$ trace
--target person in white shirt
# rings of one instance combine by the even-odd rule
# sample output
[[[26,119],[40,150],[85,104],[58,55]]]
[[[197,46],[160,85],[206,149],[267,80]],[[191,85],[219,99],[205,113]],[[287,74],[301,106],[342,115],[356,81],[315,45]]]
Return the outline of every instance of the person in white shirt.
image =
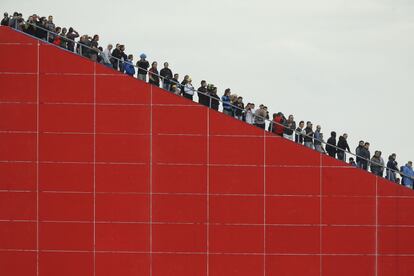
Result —
[[[112,67],[111,59],[112,55],[111,56],[111,51],[113,47],[112,43],[111,45],[110,43],[107,47],[101,54],[103,64],[108,67]]]
[[[186,84],[184,85],[183,90],[183,96],[188,99],[193,100],[194,92],[194,88],[192,84],[192,79],[190,78],[188,78],[188,80]]]
[[[254,111],[255,105],[252,103],[248,103],[246,106],[245,119],[247,123],[253,125],[255,122],[254,118],[255,110]]]

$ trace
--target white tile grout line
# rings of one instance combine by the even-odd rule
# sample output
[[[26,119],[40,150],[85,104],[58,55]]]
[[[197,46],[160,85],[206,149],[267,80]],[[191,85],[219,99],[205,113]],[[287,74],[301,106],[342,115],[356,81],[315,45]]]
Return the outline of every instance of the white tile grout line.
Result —
[[[96,274],[96,63],[94,63],[94,69],[93,67],[94,72],[93,79],[93,96],[94,100],[93,111],[93,221],[94,219],[93,228],[93,251],[94,249],[93,258],[93,275],[95,276]]]
[[[375,186],[375,209],[375,250],[375,276],[378,276],[378,176],[376,176],[375,181],[376,179]]]
[[[152,85],[148,85],[150,86],[150,144],[149,148],[150,154],[149,159],[149,167],[150,173],[149,178],[149,190],[150,196],[149,201],[149,209],[150,213],[149,215],[150,219],[149,228],[150,226],[149,233],[149,243],[150,251],[149,249],[150,258],[149,271],[151,276],[153,275],[153,252],[152,254],[153,246],[153,229],[152,225],[153,213],[153,209],[152,211],[153,205],[152,191],[153,185],[153,155],[152,157],[153,151],[153,137],[152,133],[153,129],[153,92]]]
[[[206,209],[207,213],[206,222],[206,269],[206,275],[209,276],[209,272],[210,260],[209,256],[210,246],[210,181],[209,176],[210,170],[209,165],[210,143],[209,139],[210,135],[210,127],[209,108],[207,108],[207,143],[206,170],[207,171],[206,175],[207,179],[206,188],[206,203],[207,207]]]
[[[263,131],[263,225],[264,223],[263,230],[263,251],[264,255],[263,260],[263,275],[266,276],[266,229],[267,231],[266,222],[266,133],[267,132]]]
[[[319,255],[320,261],[320,276],[324,275],[323,274],[323,257],[322,252],[323,254],[323,247],[322,249],[323,244],[322,240],[323,236],[323,230],[322,226],[323,220],[323,215],[322,211],[323,207],[323,190],[322,173],[323,175],[322,167],[323,157],[322,159],[322,154],[320,154],[320,169],[319,174],[320,188],[319,186],[320,192],[320,204],[319,202],[320,213],[319,224],[320,224],[319,228],[320,232],[319,234],[320,242],[320,257]]]
[[[40,60],[40,43],[38,40],[37,45],[37,68],[36,91],[36,96],[37,100],[36,109],[36,275],[38,276],[39,274],[39,218],[39,113],[40,115],[39,108],[40,95],[39,86],[39,82]]]

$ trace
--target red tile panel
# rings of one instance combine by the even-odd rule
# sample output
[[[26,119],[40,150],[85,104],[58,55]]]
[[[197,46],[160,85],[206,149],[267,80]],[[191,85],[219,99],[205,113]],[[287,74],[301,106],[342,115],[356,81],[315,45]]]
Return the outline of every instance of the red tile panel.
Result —
[[[149,234],[150,228],[148,224],[136,223],[96,223],[96,250],[101,251],[124,251],[147,252],[149,249]]]
[[[320,197],[298,197],[294,196],[290,197],[276,196],[268,196],[266,199],[266,224],[320,224]]]
[[[30,250],[36,250],[36,223],[28,222],[10,222],[0,221],[0,249],[5,249],[10,250],[14,249],[23,250],[21,249]]]
[[[96,194],[96,220],[99,221],[131,222],[148,222],[150,210],[149,197],[148,195],[134,194]]]
[[[57,74],[39,74],[39,98],[41,103],[89,103],[93,103],[94,97],[94,80],[92,75],[76,75],[71,74],[67,75]]]
[[[99,133],[111,133],[148,134],[150,131],[150,106],[127,106],[105,105],[100,105],[96,107],[96,131]]]
[[[8,104],[4,103],[0,103],[0,131],[36,131],[37,125],[36,121],[37,111],[36,105],[34,104],[12,103]]]
[[[220,276],[242,276],[259,275],[263,275],[264,269],[264,260],[263,256],[257,255],[221,255],[211,255],[209,261],[210,267],[209,271],[209,275]]]
[[[37,265],[36,256],[36,252],[26,252],[0,251],[0,267],[3,275],[8,275],[12,276],[25,275],[36,275]]]
[[[315,226],[266,226],[266,252],[270,253],[281,254],[318,254],[320,251],[320,228]]]
[[[201,276],[206,275],[206,256],[198,254],[153,254],[153,271],[152,275],[157,276],[173,275],[188,276],[200,275]]]
[[[69,163],[40,163],[39,166],[39,191],[66,191],[71,192],[75,191],[80,192],[93,192],[93,185],[94,171],[93,164]]]
[[[1,58],[2,62],[0,64],[0,72],[19,73],[37,73],[37,41],[31,41],[26,43],[16,44],[0,44],[0,53],[2,53]],[[9,54],[11,53],[19,53],[17,54]]]
[[[41,104],[39,111],[39,130],[42,132],[71,132],[92,133],[94,129],[94,110],[92,105],[83,105],[61,104]]]
[[[171,165],[153,164],[153,177],[152,181],[153,185],[153,192],[158,193],[206,193],[207,189],[207,167],[203,165]]]
[[[300,275],[315,276],[320,276],[320,256],[316,255],[270,255],[266,257],[266,271],[267,275],[277,275],[286,276],[295,275],[302,276]]]
[[[207,200],[206,196],[198,195],[154,195],[152,207],[153,221],[158,222],[178,222],[182,223],[187,222],[196,222],[201,223],[206,221],[207,209]]]
[[[93,221],[94,211],[93,202],[93,194],[77,193],[51,193],[43,192],[39,194],[39,219],[43,221]]]
[[[150,170],[148,164],[96,164],[96,192],[101,192],[146,193],[149,191],[149,178]]]
[[[192,252],[197,253],[202,252],[206,252],[207,236],[207,230],[205,225],[201,224],[153,224],[153,252]]]
[[[376,201],[374,197],[328,197],[323,198],[322,202],[323,214],[322,220],[324,224],[349,225],[374,225],[376,220]]]
[[[12,74],[0,74],[0,81],[2,89],[0,95],[0,102],[19,102],[24,103],[37,101],[37,75],[34,74],[24,75],[17,73]]]
[[[0,220],[32,220],[36,219],[36,193],[32,192],[0,192]]]
[[[248,224],[262,224],[263,222],[264,208],[263,204],[264,198],[263,196],[227,196],[218,195],[216,196],[210,196],[209,202],[210,210],[210,222],[215,223],[225,223]]]
[[[268,194],[281,195],[319,195],[321,183],[320,178],[320,168],[316,167],[266,167],[266,191]]]
[[[376,237],[375,232],[376,231],[375,227],[361,226],[356,227],[350,226],[328,226],[322,228],[322,252],[328,254],[374,254],[375,250]]]
[[[80,276],[89,276],[93,274],[94,267],[93,262],[93,253],[75,252],[41,252],[39,255],[39,275],[52,276],[56,275],[67,276],[71,276],[75,275]]]
[[[264,139],[260,137],[240,137],[218,136],[210,136],[210,163],[215,164],[225,164],[248,165],[264,165]]]
[[[0,159],[8,161],[36,161],[36,134],[14,133],[0,133]]]
[[[263,179],[264,171],[263,167],[253,166],[210,166],[209,171],[209,177],[210,193],[217,194],[263,194],[264,181]]]
[[[322,275],[348,276],[351,275],[360,276],[371,275],[375,275],[376,268],[375,261],[375,256],[324,256],[322,266]]]
[[[39,227],[39,249],[44,250],[84,250],[93,250],[93,223],[64,222],[40,222]]]
[[[264,235],[263,226],[235,225],[230,226],[222,225],[210,225],[209,235],[210,237],[210,252],[217,253],[264,253]]]
[[[139,253],[111,253],[96,253],[96,275],[101,276],[119,276],[117,275],[130,276],[136,275],[149,276],[150,274],[150,258],[149,254]]]
[[[36,190],[36,164],[31,162],[29,163],[0,163],[0,190],[28,190],[32,191]]]
[[[147,162],[149,159],[150,150],[149,149],[150,144],[149,137],[144,135],[123,135],[119,134],[115,135],[106,135],[100,134],[96,136],[96,161],[101,162],[143,163]]]

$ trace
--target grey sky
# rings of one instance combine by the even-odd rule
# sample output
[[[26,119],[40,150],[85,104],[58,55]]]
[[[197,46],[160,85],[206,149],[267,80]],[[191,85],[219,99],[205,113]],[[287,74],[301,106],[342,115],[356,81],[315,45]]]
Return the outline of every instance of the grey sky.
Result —
[[[331,130],[349,133],[349,142],[353,152],[359,139],[371,141],[371,152],[377,149],[383,150],[385,160],[391,152],[397,152],[400,165],[414,158],[412,113],[414,109],[413,81],[414,63],[414,1],[410,0],[291,0],[287,1],[275,0],[238,1],[222,0],[194,1],[185,0],[165,1],[95,1],[53,1],[49,0],[31,1],[19,1],[3,0],[1,6],[6,12],[21,11],[25,17],[33,13],[41,15],[54,15],[57,26],[72,26],[83,34],[100,34],[102,47],[110,42],[126,44],[127,52],[137,56],[144,51],[151,61],[156,60],[160,63],[169,61],[172,69],[181,75],[190,74],[197,85],[202,78],[218,86],[220,96],[228,86],[236,94],[244,96],[246,102],[265,103],[272,112],[282,111],[285,115],[294,114],[296,121],[308,120],[321,125],[326,140]]]

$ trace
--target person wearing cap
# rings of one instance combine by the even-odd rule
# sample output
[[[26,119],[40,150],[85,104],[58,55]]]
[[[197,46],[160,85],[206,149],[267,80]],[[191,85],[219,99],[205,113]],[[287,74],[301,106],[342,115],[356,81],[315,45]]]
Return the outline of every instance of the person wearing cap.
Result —
[[[147,58],[146,54],[142,53],[140,56],[140,60],[138,61],[137,61],[136,65],[138,68],[138,79],[143,80],[141,81],[146,81],[146,77],[148,70],[149,66],[150,68],[149,62],[145,59]]]
[[[1,21],[1,26],[9,26],[9,20],[10,20],[9,16],[7,12],[5,12],[4,15],[3,19]]]

